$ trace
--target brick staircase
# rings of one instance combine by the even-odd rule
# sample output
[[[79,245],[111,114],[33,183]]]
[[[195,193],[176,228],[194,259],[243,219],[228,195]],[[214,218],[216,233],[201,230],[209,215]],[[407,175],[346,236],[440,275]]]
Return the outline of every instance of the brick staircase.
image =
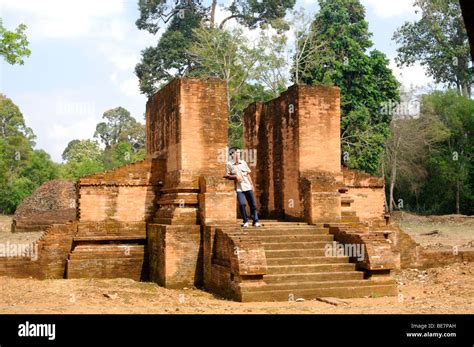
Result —
[[[325,256],[325,245],[334,243],[334,238],[323,225],[309,225],[305,223],[289,222],[263,221],[264,227],[256,229],[252,228],[241,230],[243,232],[258,236],[264,248],[267,261],[267,274],[262,278],[266,285],[247,283],[242,287],[242,301],[286,301],[301,298],[308,300],[320,297],[330,297],[349,298],[371,296],[371,297],[397,295],[396,282],[388,276],[378,280],[364,279],[364,271],[356,271],[356,264],[350,262],[349,256]],[[359,224],[356,216],[345,216],[344,222],[349,225]]]

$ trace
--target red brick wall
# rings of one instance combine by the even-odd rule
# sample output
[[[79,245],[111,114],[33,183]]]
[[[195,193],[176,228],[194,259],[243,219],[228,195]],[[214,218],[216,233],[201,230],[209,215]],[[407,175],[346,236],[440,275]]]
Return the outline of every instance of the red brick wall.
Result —
[[[299,86],[298,91],[299,137],[299,168],[301,172],[314,170],[338,173],[341,169],[340,132],[340,93],[339,88],[335,87],[313,86]]]
[[[4,257],[0,257],[0,276],[5,276],[21,278],[33,277],[39,279],[59,279],[64,278],[68,256],[71,250],[73,242],[73,238],[77,231],[77,222],[65,224],[56,224],[49,226],[39,240],[32,244],[33,250],[29,257],[16,256]]]
[[[78,181],[79,203],[79,216],[81,222],[114,220],[122,222],[148,221],[153,218],[156,208],[156,198],[160,181],[164,179],[164,168],[163,161],[148,159],[107,172],[100,173],[82,178]]]
[[[251,162],[249,165],[251,172],[251,177],[254,184],[254,195],[258,210],[261,210],[260,195],[266,184],[259,178],[263,176],[263,166],[259,164],[258,159],[263,159],[263,156],[258,157],[259,140],[258,135],[261,114],[263,103],[253,103],[244,110],[244,134],[243,149],[249,151],[256,151],[251,153],[257,154],[253,167]]]
[[[202,282],[202,252],[201,233],[200,226],[164,225],[150,224],[148,227],[148,241],[150,276],[150,280],[168,288],[181,288],[187,286],[200,285]]]
[[[167,174],[165,180],[166,187],[174,187],[184,183],[197,187],[199,175],[204,173],[225,174],[225,164],[219,155],[227,146],[228,117],[226,85],[223,81],[216,79],[201,79],[175,79],[148,100],[146,113],[147,125],[147,155],[165,158],[167,162]]]
[[[306,172],[317,171],[324,171],[338,174],[340,170],[340,112],[339,89],[334,87],[296,86],[291,87],[277,98],[262,105],[250,105],[244,112],[244,121],[245,129],[244,134],[246,147],[253,145],[257,146],[257,165],[255,181],[260,212],[264,217],[271,217],[291,219],[302,219],[304,215],[304,208],[302,204],[301,178]]]
[[[155,210],[154,202],[155,198],[154,186],[82,186],[80,189],[80,221],[104,221],[110,219],[124,222],[141,221],[149,220],[153,217]]]
[[[344,185],[349,188],[346,194],[355,201],[351,203],[351,210],[356,212],[357,216],[362,220],[384,219],[384,213],[385,215],[384,182],[383,178],[368,175],[362,172],[344,169],[343,171],[344,179]]]

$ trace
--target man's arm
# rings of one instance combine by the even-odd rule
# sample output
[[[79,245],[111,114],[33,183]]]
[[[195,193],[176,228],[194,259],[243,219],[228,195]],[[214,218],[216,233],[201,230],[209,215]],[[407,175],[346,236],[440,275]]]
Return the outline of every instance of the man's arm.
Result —
[[[235,180],[239,182],[241,182],[242,178],[240,176],[236,175],[225,175],[224,178],[231,180]]]
[[[255,188],[255,186],[254,186],[252,178],[250,174],[247,175],[249,181],[252,186],[252,188]]]
[[[226,165],[226,175],[222,177],[230,180],[237,180],[235,181],[240,182],[242,180],[240,176],[236,175],[232,175],[231,172],[229,165]]]

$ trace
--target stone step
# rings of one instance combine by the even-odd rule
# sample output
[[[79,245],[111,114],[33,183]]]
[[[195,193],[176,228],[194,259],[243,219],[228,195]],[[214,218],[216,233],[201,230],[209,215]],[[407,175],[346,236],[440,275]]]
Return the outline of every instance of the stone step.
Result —
[[[353,216],[341,216],[341,222],[346,223],[355,223],[360,221],[359,217]]]
[[[303,274],[307,273],[330,272],[334,272],[355,271],[355,264],[351,263],[337,263],[333,264],[329,263],[323,264],[299,265],[271,265],[267,266],[267,275],[280,274]]]
[[[303,227],[323,227],[323,223],[311,224],[309,224],[305,222],[282,222],[276,221],[260,220],[260,223],[265,226],[284,227],[290,226]]]
[[[120,234],[109,234],[107,235],[83,235],[74,237],[74,241],[78,242],[97,241],[137,241],[146,240],[146,236],[145,236],[141,234],[136,235],[128,234],[130,235],[124,234],[126,235]]]
[[[372,284],[374,285],[330,287],[306,289],[274,290],[257,292],[242,292],[242,302],[271,301],[290,301],[302,298],[306,300],[311,300],[320,297],[354,298],[368,296],[373,297],[390,296],[394,296],[398,294],[398,290],[396,286],[391,284],[386,285],[378,284]]]
[[[261,223],[261,227],[257,228],[260,229],[266,228],[279,229],[286,229],[284,228],[293,229],[314,229],[323,228],[325,227],[321,224],[317,225],[301,224],[273,224]],[[249,221],[249,229],[254,228],[251,221]],[[241,227],[243,223],[238,223],[240,224],[236,225],[237,227]]]
[[[362,279],[358,280],[351,280],[331,281],[309,282],[280,283],[276,283],[260,285],[256,285],[250,284],[242,287],[242,291],[249,292],[263,292],[272,290],[293,290],[322,288],[333,287],[349,287],[377,285],[396,285],[396,282],[392,279],[384,281],[379,281],[375,282],[370,280]]]
[[[362,280],[364,276],[364,273],[359,271],[344,271],[342,272],[319,272],[311,273],[289,274],[272,274],[264,275],[263,279],[267,284],[274,283],[286,283],[309,282],[329,281],[344,280]]]
[[[318,257],[325,256],[325,248],[319,248],[317,249],[291,249],[269,250],[265,249],[266,259],[278,258],[282,258],[305,257]]]
[[[322,256],[320,257],[298,257],[276,258],[267,258],[267,265],[305,265],[318,264],[341,263],[349,263],[349,257],[343,257],[345,256],[337,257],[330,257]]]
[[[329,244],[332,245],[332,239],[329,239],[325,241],[301,242],[262,242],[263,248],[264,246],[265,251],[270,250],[279,250],[314,249],[320,249],[324,251],[325,247]]]
[[[277,242],[281,243],[296,242],[306,242],[329,241],[334,241],[334,235],[315,234],[317,235],[294,234],[270,235],[266,234],[264,235],[257,235],[262,242],[266,243],[268,242],[273,243]]]
[[[67,262],[66,278],[130,278],[139,281],[146,278],[148,264],[147,260],[148,256],[145,245],[112,244],[105,245],[95,244],[97,245],[77,245],[71,253]]]
[[[329,228],[266,228],[264,227],[260,228],[256,228],[251,227],[247,228],[241,228],[241,231],[252,233],[263,236],[268,235],[288,235],[292,234],[303,235],[325,235],[329,234]]]

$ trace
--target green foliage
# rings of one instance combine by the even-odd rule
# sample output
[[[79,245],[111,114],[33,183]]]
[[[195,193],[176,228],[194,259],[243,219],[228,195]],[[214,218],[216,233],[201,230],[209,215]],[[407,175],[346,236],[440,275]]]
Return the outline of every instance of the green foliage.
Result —
[[[27,164],[21,173],[21,177],[26,177],[34,184],[35,188],[39,186],[45,182],[52,180],[58,177],[58,165],[52,161],[50,155],[43,150],[34,150]]]
[[[469,69],[470,55],[470,48],[466,30],[458,0],[419,0],[414,4],[421,13],[421,19],[413,23],[407,22],[396,31],[393,38],[399,44],[397,62],[399,66],[409,66],[419,61],[425,67],[428,74],[438,83],[443,83],[458,88],[459,92],[466,97],[470,97],[472,82],[472,73]]]
[[[140,89],[142,93],[148,96],[152,96],[161,86],[176,77],[180,77],[193,68],[193,64],[187,51],[195,40],[193,30],[199,27],[203,16],[202,12],[196,11],[186,11],[183,19],[178,16],[173,17],[171,23],[161,37],[156,47],[149,47],[142,51],[142,61],[135,67],[135,72],[140,82]]]
[[[238,23],[251,29],[255,28],[259,25],[270,24],[277,28],[285,28],[284,18],[287,10],[294,7],[296,0],[271,0],[259,1],[255,0],[239,1],[231,1],[233,2],[224,1],[220,2],[213,0],[211,6],[204,6],[195,1],[178,1],[169,3],[165,0],[139,0],[138,5],[140,13],[140,17],[136,22],[137,28],[156,34],[162,25],[165,24],[177,16],[192,12],[200,13],[203,17],[211,22],[211,27],[214,26],[215,13],[217,5],[223,5],[225,10],[231,14],[222,20],[220,24],[221,28],[229,19],[235,19]]]
[[[282,19],[285,17],[286,11],[293,8],[297,0],[270,0],[262,1],[251,0],[247,1],[233,1],[226,9],[232,14],[221,22],[221,28],[227,19],[235,18],[239,24],[249,27],[250,29],[254,29],[259,25],[269,24],[278,29],[288,29],[286,22]]]
[[[23,116],[19,108],[9,99],[0,94],[0,213],[13,213],[18,205],[24,198],[28,196],[40,185],[49,180],[56,178],[58,174],[58,170],[57,165],[52,162],[50,156],[42,150],[34,150],[34,135],[31,129],[26,126]]]
[[[403,178],[397,186],[397,196],[406,201],[406,208],[422,213],[431,214],[448,214],[453,213],[474,214],[474,164],[473,160],[474,150],[474,101],[462,97],[454,90],[443,92],[437,91],[423,97],[422,102],[422,116],[434,116],[448,131],[448,136],[431,148],[430,155],[421,162],[427,173],[416,194],[408,189],[409,185]]]
[[[365,16],[365,10],[358,0],[319,0],[320,8],[312,25],[312,34],[318,39],[311,44],[303,48],[310,52],[309,58],[301,62],[297,70],[302,72],[301,80],[307,84],[337,85],[341,90],[341,124],[342,150],[349,154],[348,166],[371,173],[376,173],[379,167],[380,157],[384,147],[384,141],[388,133],[390,121],[390,115],[382,111],[384,104],[391,101],[396,102],[399,98],[398,92],[399,84],[389,68],[389,61],[383,53],[377,50],[368,51],[373,45]],[[301,42],[306,42],[302,36]]]
[[[71,140],[63,153],[62,157],[66,162],[62,164],[59,170],[60,177],[67,179],[78,179],[78,178],[129,164],[145,158],[145,126],[137,121],[131,116],[129,111],[121,107],[118,107],[105,112],[103,117],[106,121],[97,124],[94,136],[100,139],[103,145],[102,149],[96,140]]]
[[[216,29],[215,13],[218,2],[214,0],[212,5],[208,7],[199,4],[193,1],[186,1],[173,4],[168,4],[164,1],[139,0],[140,18],[135,22],[138,28],[156,35],[162,24],[170,23],[161,37],[156,47],[149,47],[142,51],[142,61],[135,67],[135,72],[140,82],[140,89],[143,94],[151,96],[165,84],[177,77],[188,75],[199,76],[199,66],[190,56],[189,52],[191,47],[199,38],[196,37],[196,29],[200,28],[202,23],[208,29]],[[252,1],[232,1],[231,3],[223,2],[224,8],[231,14],[222,20],[219,27],[221,33],[225,23],[230,19],[235,19],[239,24],[252,29],[258,26],[265,27],[271,26],[280,30],[289,28],[284,19],[287,10],[293,8],[296,0],[278,0]]]
[[[135,151],[130,143],[125,142],[121,142],[107,149],[102,153],[101,160],[106,170],[126,165],[141,160],[145,159],[145,151],[143,147],[137,151]]]
[[[110,147],[126,140],[129,141],[137,147],[144,145],[145,139],[144,140],[145,135],[144,130],[140,131],[140,125],[137,125],[137,121],[131,116],[130,112],[122,107],[118,107],[107,111],[103,114],[103,118],[106,121],[97,124],[95,134],[94,132],[94,137],[99,139],[106,148]]]
[[[78,162],[88,160],[92,160],[96,161],[100,158],[101,152],[99,145],[96,141],[88,140],[71,140],[68,144],[62,155],[63,160],[68,161],[76,161]]]
[[[24,63],[23,57],[30,57],[31,52],[28,48],[28,41],[26,36],[24,32],[27,28],[25,24],[21,24],[13,31],[9,31],[4,27],[1,18],[0,21],[0,54],[8,63],[13,65],[16,64],[23,65]]]
[[[272,73],[281,68],[281,62],[278,55],[268,47],[264,36],[256,45],[251,45],[247,38],[243,35],[242,29],[223,30],[216,28],[210,29],[202,27],[194,30],[196,39],[189,52],[199,67],[190,74],[202,77],[216,77],[225,81],[227,85],[229,112],[229,138],[230,146],[242,146],[243,125],[242,118],[243,110],[251,103],[257,101],[266,101],[277,95],[284,88],[285,78],[279,74],[277,78],[272,78]]]
[[[100,161],[96,160],[89,159],[85,159],[80,161],[71,160],[61,166],[59,170],[59,176],[64,179],[69,179],[76,180],[81,177],[104,171],[105,169],[103,165]]]

